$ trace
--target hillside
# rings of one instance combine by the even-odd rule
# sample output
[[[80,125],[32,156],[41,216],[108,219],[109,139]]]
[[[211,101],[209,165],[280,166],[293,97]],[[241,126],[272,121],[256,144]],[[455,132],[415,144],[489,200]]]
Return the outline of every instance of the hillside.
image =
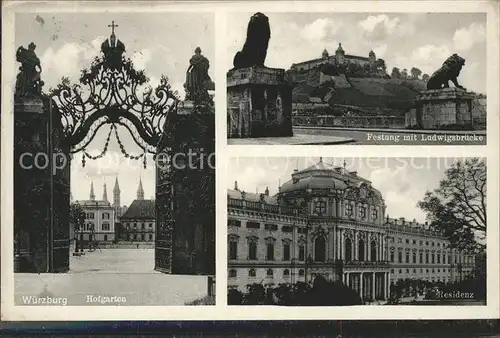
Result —
[[[361,107],[369,107],[393,110],[396,112],[403,113],[413,107],[413,101],[415,97],[420,91],[425,90],[425,82],[418,80],[409,80],[365,77],[364,78],[348,77],[341,75],[330,77],[321,73],[319,69],[311,69],[307,75],[301,74],[295,78],[296,84],[293,90],[293,102],[308,102],[310,96],[325,98],[330,105],[345,105]],[[335,83],[334,87],[324,80],[330,78]]]

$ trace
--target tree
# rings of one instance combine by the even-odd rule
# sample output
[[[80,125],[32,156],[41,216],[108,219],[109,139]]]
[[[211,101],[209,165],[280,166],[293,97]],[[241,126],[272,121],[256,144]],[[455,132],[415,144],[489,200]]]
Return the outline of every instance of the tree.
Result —
[[[75,237],[75,250],[78,251],[78,240],[76,236],[77,231],[83,230],[85,225],[86,215],[81,205],[77,203],[72,203],[70,206],[69,218],[70,226],[72,226]],[[83,245],[83,243],[80,244]]]
[[[486,164],[483,160],[476,158],[456,161],[445,173],[445,178],[440,183],[439,187],[432,192],[426,192],[423,200],[418,202],[418,206],[425,212],[432,228],[440,231],[450,239],[452,247],[467,250],[484,250],[485,246],[475,239],[485,239],[486,231]]]
[[[413,67],[410,72],[411,72],[411,75],[412,79],[418,79],[419,77],[422,73],[422,71],[420,69]]]
[[[430,76],[427,74],[423,74],[422,76],[422,80],[426,82],[429,80]]]
[[[382,72],[386,73],[386,65],[384,60],[382,59],[377,59],[376,62],[376,67],[378,71],[384,71]]]
[[[407,69],[403,69],[401,72],[401,78],[406,79],[408,78],[408,74]]]
[[[401,74],[399,68],[395,67],[392,70],[391,74],[391,78],[401,78]]]

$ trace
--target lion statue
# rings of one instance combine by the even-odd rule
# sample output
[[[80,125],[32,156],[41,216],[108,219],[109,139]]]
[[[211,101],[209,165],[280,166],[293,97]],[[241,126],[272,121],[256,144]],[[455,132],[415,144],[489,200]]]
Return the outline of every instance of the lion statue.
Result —
[[[456,54],[451,55],[453,56],[448,57],[441,68],[434,72],[427,82],[427,89],[429,90],[434,89],[449,88],[449,81],[452,81],[456,88],[466,89],[460,85],[457,80],[462,68],[465,64],[465,59],[464,59]]]
[[[268,17],[262,13],[258,12],[251,17],[248,26],[246,40],[241,51],[237,52],[233,61],[234,69],[246,68],[248,67],[259,66],[263,67],[266,58],[268,45],[270,38],[270,26]]]

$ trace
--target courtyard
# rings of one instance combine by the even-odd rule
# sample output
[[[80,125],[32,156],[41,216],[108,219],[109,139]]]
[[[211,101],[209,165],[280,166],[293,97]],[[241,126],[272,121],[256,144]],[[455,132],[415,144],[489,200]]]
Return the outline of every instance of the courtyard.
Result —
[[[85,251],[85,256],[70,256],[70,272],[60,274],[44,274],[18,273],[14,274],[15,294],[15,305],[30,305],[33,298],[67,298],[67,305],[114,305],[127,306],[150,305],[182,305],[207,296],[207,276],[175,275],[164,274],[154,270],[154,249],[99,249],[92,252]]]

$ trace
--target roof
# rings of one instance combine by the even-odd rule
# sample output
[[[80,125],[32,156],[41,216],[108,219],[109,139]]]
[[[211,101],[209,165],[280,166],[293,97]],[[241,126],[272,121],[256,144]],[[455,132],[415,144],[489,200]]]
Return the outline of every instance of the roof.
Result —
[[[125,213],[120,217],[123,219],[155,219],[155,200],[134,200],[134,202],[130,205]]]
[[[81,205],[83,207],[111,207],[111,205],[109,201],[99,200],[78,200],[73,203]]]
[[[250,193],[238,190],[230,189],[228,189],[227,194],[228,198],[239,199],[243,199],[242,192],[245,196],[245,200],[253,202],[260,202],[262,198],[266,204],[277,205],[278,205],[278,202],[276,198],[272,196],[266,195],[263,193]]]
[[[346,53],[345,58],[352,59],[356,59],[368,61],[370,59],[367,57],[365,57],[353,55],[347,55]]]

